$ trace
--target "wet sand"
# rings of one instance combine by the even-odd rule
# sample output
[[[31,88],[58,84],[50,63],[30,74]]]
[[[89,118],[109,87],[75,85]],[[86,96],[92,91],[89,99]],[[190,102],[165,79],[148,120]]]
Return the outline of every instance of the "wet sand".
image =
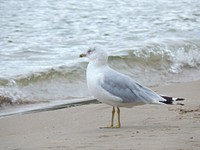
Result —
[[[195,150],[200,149],[200,81],[192,81],[194,82],[182,83],[176,83],[171,85],[155,87],[153,89],[159,93],[176,97],[184,97],[185,101],[184,102],[185,106],[165,105],[145,105],[132,108],[121,108],[121,119],[122,127],[119,129],[100,129],[100,127],[106,126],[110,123],[112,107],[104,104],[92,104],[68,108],[30,114],[12,116],[0,119],[0,148],[8,150],[28,150],[64,149],[62,150],[71,149],[80,150],[78,149],[100,150],[104,149],[109,150],[123,149],[124,150],[133,150],[138,149],[147,150],[151,149],[158,150]]]

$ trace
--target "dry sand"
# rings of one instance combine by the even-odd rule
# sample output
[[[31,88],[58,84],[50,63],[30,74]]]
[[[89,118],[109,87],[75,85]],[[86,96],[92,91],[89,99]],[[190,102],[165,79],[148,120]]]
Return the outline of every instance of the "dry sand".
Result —
[[[111,112],[112,108],[104,104],[93,104],[51,111],[22,115],[13,116],[0,119],[0,149],[19,150],[44,150],[48,149],[52,150],[56,149],[71,150],[75,149],[104,150],[114,150],[118,149],[129,150],[148,150],[164,150],[195,150],[200,149],[200,81],[193,81],[195,82],[172,84],[173,85],[155,87],[154,90],[158,92],[174,96],[185,98],[185,106],[172,106],[146,105],[135,107],[130,109],[124,108],[121,109],[121,116],[122,128],[118,129],[101,129],[98,127],[107,126],[110,122]]]

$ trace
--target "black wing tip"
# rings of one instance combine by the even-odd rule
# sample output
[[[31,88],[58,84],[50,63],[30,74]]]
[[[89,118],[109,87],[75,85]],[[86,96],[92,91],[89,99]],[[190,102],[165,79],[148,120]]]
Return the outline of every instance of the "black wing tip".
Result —
[[[176,98],[168,96],[160,96],[163,98],[167,100],[168,102],[168,100],[171,101],[182,101],[186,99],[182,98]]]
[[[174,103],[174,101],[159,101],[159,102],[169,105],[173,105]],[[184,104],[182,103],[177,103],[174,105],[179,105],[184,106]]]
[[[159,101],[166,104],[174,104],[174,102],[178,101],[182,101],[185,99],[183,98],[175,98],[167,96],[160,96],[166,100],[167,101]],[[183,105],[181,106],[185,105],[181,103],[176,103],[176,105]]]
[[[158,101],[165,104],[169,104],[169,105],[173,104],[173,101],[172,101],[166,100],[168,101]]]
[[[182,101],[186,99],[183,98],[176,98],[176,101]]]
[[[177,103],[177,105],[185,106],[184,105],[186,104],[181,103]]]

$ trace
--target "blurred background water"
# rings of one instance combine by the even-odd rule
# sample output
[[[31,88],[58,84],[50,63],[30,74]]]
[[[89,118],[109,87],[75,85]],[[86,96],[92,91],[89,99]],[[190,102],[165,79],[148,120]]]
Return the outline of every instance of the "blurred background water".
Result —
[[[58,1],[50,0],[35,1],[33,0],[3,0],[0,4],[0,107],[0,113],[9,108],[18,107],[18,105],[38,104],[49,103],[57,101],[70,101],[74,99],[85,98],[90,97],[86,87],[85,75],[88,59],[79,59],[79,54],[85,52],[90,45],[95,44],[103,45],[110,55],[109,60],[110,66],[121,72],[126,74],[145,85],[152,86],[171,83],[195,80],[200,78],[200,0],[179,0],[175,1],[171,0],[109,0],[83,1],[73,0],[69,1],[63,0]]]

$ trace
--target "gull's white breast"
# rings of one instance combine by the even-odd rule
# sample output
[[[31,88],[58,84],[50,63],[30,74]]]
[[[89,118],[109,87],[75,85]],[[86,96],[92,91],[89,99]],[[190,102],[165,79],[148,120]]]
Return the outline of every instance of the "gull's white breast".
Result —
[[[104,82],[104,72],[108,69],[110,68],[107,66],[103,66],[99,67],[95,66],[96,65],[91,62],[88,64],[87,71],[87,85],[90,92],[96,99],[100,101],[109,105],[116,106],[123,105],[122,100],[122,99],[113,95],[112,95],[101,87],[101,83]]]

